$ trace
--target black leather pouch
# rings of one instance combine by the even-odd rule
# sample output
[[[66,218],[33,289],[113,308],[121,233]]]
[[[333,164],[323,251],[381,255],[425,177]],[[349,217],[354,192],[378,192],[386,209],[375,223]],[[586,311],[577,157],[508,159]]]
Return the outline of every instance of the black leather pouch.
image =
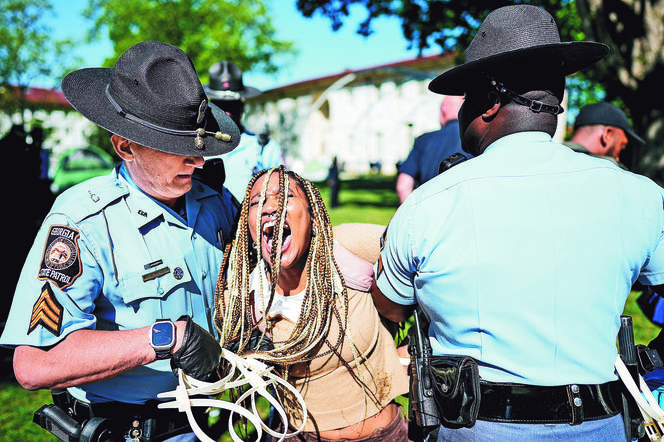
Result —
[[[453,355],[439,355],[431,357],[430,370],[434,383],[434,397],[439,413],[439,417],[442,425],[447,428],[473,427],[478,415],[480,400],[480,380],[477,362],[472,357]]]

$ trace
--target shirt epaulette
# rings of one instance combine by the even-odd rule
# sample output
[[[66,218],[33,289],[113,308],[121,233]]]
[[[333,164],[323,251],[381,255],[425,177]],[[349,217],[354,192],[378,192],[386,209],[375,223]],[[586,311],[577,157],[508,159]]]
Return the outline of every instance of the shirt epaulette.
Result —
[[[56,199],[52,212],[66,213],[73,221],[77,223],[101,210],[117,199],[129,193],[125,185],[118,179],[115,170],[111,174],[90,179],[67,190]]]
[[[196,177],[192,177],[192,195],[196,200],[217,194],[215,190],[205,184]]]

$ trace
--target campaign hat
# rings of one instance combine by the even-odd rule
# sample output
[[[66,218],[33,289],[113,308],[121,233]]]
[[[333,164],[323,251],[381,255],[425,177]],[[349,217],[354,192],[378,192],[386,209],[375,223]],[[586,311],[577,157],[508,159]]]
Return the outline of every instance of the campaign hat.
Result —
[[[222,155],[234,149],[240,143],[240,131],[236,124],[217,106],[209,103],[192,62],[187,54],[173,45],[155,41],[143,41],[131,47],[119,57],[113,68],[85,68],[71,72],[64,77],[61,85],[64,96],[75,109],[92,122],[112,133],[152,149],[177,155],[203,157]]]
[[[258,88],[245,85],[243,81],[243,72],[237,65],[229,61],[224,60],[216,63],[211,66],[209,70],[209,83],[205,87],[206,92],[211,99],[228,101],[237,100],[242,100],[254,97],[262,93]]]
[[[561,42],[557,25],[553,17],[542,8],[531,5],[518,4],[499,8],[488,14],[465,52],[463,63],[439,75],[430,82],[429,89],[433,92],[448,95],[463,95],[477,78],[477,74],[488,74],[495,70],[502,73],[513,73],[521,76],[525,70],[529,75],[546,74],[544,67],[537,64],[546,61],[546,68],[554,63],[563,77],[585,68],[598,61],[608,54],[609,50],[608,46],[595,42]]]
[[[599,125],[616,127],[622,129],[630,140],[641,144],[645,144],[644,139],[635,134],[631,129],[630,123],[622,110],[613,104],[606,102],[599,102],[584,106],[579,112],[574,124],[574,129],[584,126],[593,125]]]

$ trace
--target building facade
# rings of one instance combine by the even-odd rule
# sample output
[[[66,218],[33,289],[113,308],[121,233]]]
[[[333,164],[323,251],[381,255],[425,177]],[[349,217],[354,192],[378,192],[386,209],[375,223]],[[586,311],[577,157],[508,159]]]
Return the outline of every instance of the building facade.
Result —
[[[428,84],[435,76],[453,66],[453,55],[435,55],[357,70],[348,70],[332,75],[300,82],[269,90],[247,101],[245,120],[250,130],[258,132],[268,128],[271,136],[284,147],[289,167],[311,179],[319,179],[326,170],[335,156],[346,173],[357,174],[378,170],[386,174],[395,174],[397,165],[407,157],[416,136],[440,128],[439,115],[441,96],[428,91]]]

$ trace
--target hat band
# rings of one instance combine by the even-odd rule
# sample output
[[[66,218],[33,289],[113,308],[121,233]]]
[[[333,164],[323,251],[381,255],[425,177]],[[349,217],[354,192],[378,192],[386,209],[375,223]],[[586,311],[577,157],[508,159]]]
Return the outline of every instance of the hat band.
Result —
[[[215,138],[226,142],[231,141],[231,135],[220,131],[215,132],[211,131],[206,131],[204,127],[193,130],[181,130],[163,127],[147,121],[123,110],[121,106],[114,100],[109,91],[110,84],[105,87],[105,93],[107,98],[118,114],[127,119],[148,128],[171,135],[184,136],[195,136],[194,143],[196,148],[200,150],[204,150],[205,144],[202,138],[203,137],[208,134],[216,136]],[[201,119],[199,115],[199,120]]]
[[[497,83],[495,80],[491,79],[491,83],[499,93],[505,95],[517,104],[527,106],[532,111],[536,113],[543,112],[556,116],[564,112],[564,107],[557,105],[548,105],[536,100],[531,100],[508,89],[501,83]]]

